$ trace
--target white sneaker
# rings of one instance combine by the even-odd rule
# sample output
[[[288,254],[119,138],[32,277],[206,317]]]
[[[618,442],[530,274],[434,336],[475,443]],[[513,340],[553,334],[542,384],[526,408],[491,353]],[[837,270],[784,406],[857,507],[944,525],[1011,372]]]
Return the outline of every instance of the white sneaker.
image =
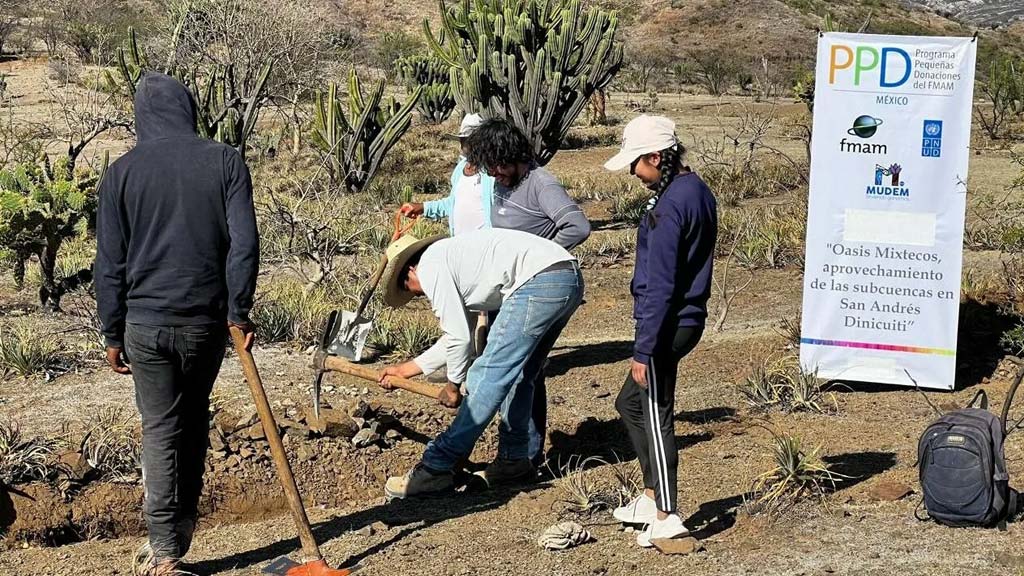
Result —
[[[657,516],[657,509],[655,501],[644,493],[641,494],[625,505],[617,508],[612,512],[615,519],[623,523],[630,524],[648,524],[654,522]]]
[[[653,547],[652,540],[681,538],[689,535],[689,530],[685,527],[681,518],[678,514],[671,514],[664,520],[655,520],[647,525],[646,529],[637,536],[637,543],[640,547],[647,548]]]

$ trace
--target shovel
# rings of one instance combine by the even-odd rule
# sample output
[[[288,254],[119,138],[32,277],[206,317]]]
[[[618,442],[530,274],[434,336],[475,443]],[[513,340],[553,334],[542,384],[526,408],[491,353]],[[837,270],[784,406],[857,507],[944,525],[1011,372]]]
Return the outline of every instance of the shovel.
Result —
[[[335,322],[330,334],[327,335],[328,343],[327,350],[329,354],[347,359],[353,362],[359,362],[368,336],[372,328],[372,320],[365,318],[363,314],[379,283],[387,266],[387,256],[383,255],[355,312],[345,311],[341,312],[339,320]],[[401,221],[403,214],[397,211],[394,221],[394,231],[390,242],[395,242],[415,225],[415,217],[403,229]]]
[[[297,528],[303,555],[303,564],[296,563],[286,558],[279,558],[262,571],[282,576],[349,576],[355,570],[330,568],[324,560],[314,536],[296,483],[284,449],[283,443],[252,354],[246,349],[244,332],[232,326],[229,330],[260,419],[292,516]]]

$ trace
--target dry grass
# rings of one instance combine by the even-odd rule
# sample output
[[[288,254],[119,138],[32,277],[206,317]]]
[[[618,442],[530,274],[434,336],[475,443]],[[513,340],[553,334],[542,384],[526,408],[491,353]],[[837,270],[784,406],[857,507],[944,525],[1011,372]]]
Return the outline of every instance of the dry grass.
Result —
[[[384,355],[395,358],[408,359],[419,355],[436,342],[442,335],[438,322],[429,312],[383,309],[375,316],[373,331],[368,340],[368,344]]]

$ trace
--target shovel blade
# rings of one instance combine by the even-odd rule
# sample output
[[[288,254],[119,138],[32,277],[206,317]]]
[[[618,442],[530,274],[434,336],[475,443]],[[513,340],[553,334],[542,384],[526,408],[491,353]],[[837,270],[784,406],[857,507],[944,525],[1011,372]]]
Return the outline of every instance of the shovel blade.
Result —
[[[367,339],[372,328],[372,321],[362,317],[357,317],[353,312],[343,311],[341,316],[336,336],[327,348],[329,354],[345,358],[354,362],[359,362]]]

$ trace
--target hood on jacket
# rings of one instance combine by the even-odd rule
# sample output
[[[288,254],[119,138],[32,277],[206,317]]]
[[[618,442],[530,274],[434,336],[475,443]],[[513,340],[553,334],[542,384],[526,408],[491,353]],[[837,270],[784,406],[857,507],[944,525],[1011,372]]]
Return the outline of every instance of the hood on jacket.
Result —
[[[145,74],[139,81],[134,100],[135,126],[139,142],[143,141],[176,136],[196,135],[197,112],[194,98],[185,86],[177,80],[165,74],[149,72]]]

